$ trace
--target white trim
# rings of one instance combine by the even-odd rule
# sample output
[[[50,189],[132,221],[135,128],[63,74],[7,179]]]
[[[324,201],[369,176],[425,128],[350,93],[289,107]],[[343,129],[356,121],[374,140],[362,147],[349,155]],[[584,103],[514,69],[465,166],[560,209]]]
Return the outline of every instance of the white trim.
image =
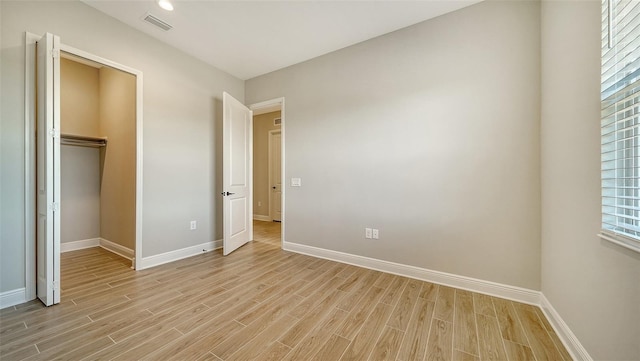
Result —
[[[67,242],[60,242],[60,252],[62,253],[79,250],[96,247],[100,246],[101,238],[93,238],[89,239]]]
[[[253,219],[257,221],[261,221],[270,222],[271,220],[270,216],[260,215],[253,214]]]
[[[25,288],[16,289],[0,293],[0,309],[3,309],[9,307],[29,301],[26,297],[26,292]]]
[[[579,341],[578,339],[551,304],[545,296],[541,292],[540,303],[540,307],[558,336],[573,359],[576,360],[593,361],[593,359]]]
[[[611,232],[610,231],[602,230],[602,232],[598,234],[598,237],[609,242],[613,243],[617,245],[636,252],[640,253],[640,243],[636,240],[629,237]]]
[[[25,211],[24,215],[25,219],[24,225],[25,239],[25,300],[32,300],[36,298],[36,253],[35,212],[36,196],[35,192],[36,186],[35,175],[36,159],[35,140],[33,135],[35,134],[35,96],[36,92],[35,87],[35,50],[36,44],[40,37],[28,32],[25,32],[25,115],[24,127],[25,135],[25,152],[24,156],[25,168],[25,185]],[[29,66],[34,64],[34,68]]]
[[[126,66],[79,49],[61,43],[61,50],[68,53],[87,59],[91,61],[111,67],[131,74],[136,77],[136,197],[135,213],[136,215],[135,249],[133,262],[134,268],[136,264],[141,264],[142,252],[142,223],[143,215],[142,211],[143,201],[143,75],[142,71]]]
[[[283,242],[283,249],[285,250],[339,262],[398,275],[471,291],[534,305],[539,305],[541,292],[537,291],[453,274],[412,266],[351,254],[299,244],[287,242]]]
[[[118,255],[122,257],[133,261],[135,255],[135,251],[131,249],[103,238],[99,238],[99,246],[104,249]]]
[[[137,269],[140,270],[164,264],[190,257],[222,248],[223,244],[223,240],[215,240],[217,241],[212,241],[164,253],[143,258]]]
[[[278,103],[270,103],[265,106],[262,106],[256,107],[256,111],[254,114],[254,116],[260,115],[272,112],[279,111],[280,109],[280,104]],[[263,103],[258,103],[261,104]]]
[[[133,261],[135,254],[134,250],[121,245],[103,238],[93,238],[89,239],[67,242],[61,243],[60,253],[62,253],[79,250],[96,247],[100,247],[108,251],[118,255],[122,257]]]

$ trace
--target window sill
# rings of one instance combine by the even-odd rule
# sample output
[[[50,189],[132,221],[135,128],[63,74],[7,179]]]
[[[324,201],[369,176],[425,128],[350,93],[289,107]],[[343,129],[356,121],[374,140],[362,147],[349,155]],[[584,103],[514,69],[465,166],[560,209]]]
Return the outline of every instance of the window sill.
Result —
[[[637,242],[618,235],[613,235],[609,233],[602,232],[598,234],[600,238],[607,241],[630,250],[640,253],[640,243]]]

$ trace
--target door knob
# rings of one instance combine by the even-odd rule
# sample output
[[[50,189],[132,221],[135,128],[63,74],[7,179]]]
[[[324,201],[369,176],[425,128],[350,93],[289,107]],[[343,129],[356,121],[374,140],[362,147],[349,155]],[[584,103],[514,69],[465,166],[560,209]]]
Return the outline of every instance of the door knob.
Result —
[[[222,197],[223,196],[227,196],[235,194],[236,193],[228,192],[223,192],[225,191],[221,192]]]
[[[275,190],[276,188],[276,186],[274,186],[271,188]]]

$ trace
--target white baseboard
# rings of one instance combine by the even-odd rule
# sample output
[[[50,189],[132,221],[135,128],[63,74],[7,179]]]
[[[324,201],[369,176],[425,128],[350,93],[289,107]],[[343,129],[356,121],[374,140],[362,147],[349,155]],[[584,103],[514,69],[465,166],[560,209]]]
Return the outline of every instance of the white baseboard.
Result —
[[[2,309],[13,306],[19,304],[27,302],[25,288],[17,289],[0,293],[0,309]]]
[[[179,260],[207,252],[209,252],[222,247],[222,240],[217,240],[208,242],[198,245],[176,250],[160,254],[142,258],[141,264],[136,269],[140,270]]]
[[[435,283],[512,300],[537,306],[541,308],[557,334],[574,360],[594,361],[568,326],[541,292],[453,274],[437,271],[356,255],[299,244],[288,242],[283,242],[283,249],[285,250],[371,269]]]
[[[132,260],[134,259],[134,254],[135,254],[134,250],[108,240],[100,238],[99,246],[104,249],[127,259]]]
[[[114,242],[112,242],[103,238],[91,238],[93,239],[88,239],[69,242],[61,243],[60,246],[60,252],[62,253],[79,250],[96,247],[100,247],[106,250],[119,255],[130,260],[134,258],[134,250],[128,248]]]
[[[285,250],[362,267],[444,285],[503,298],[534,305],[540,305],[540,292],[523,288],[442,272],[372,258],[356,255],[299,244],[288,242],[283,242],[283,249]]]
[[[258,215],[254,214],[253,217],[254,220],[259,221],[263,221],[270,222],[271,220],[272,219],[268,216],[262,215]]]
[[[90,239],[80,240],[76,241],[60,243],[60,252],[63,253],[73,251],[100,246],[101,238],[92,238]]]
[[[554,329],[556,333],[573,359],[576,360],[593,361],[593,359],[579,341],[575,335],[554,308],[545,296],[541,294],[540,306],[545,315]]]

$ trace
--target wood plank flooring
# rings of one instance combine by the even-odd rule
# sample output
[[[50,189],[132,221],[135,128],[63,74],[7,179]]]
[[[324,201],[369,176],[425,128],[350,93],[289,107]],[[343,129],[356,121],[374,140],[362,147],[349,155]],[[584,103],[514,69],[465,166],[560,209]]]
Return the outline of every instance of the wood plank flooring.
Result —
[[[373,360],[567,360],[571,359],[542,313],[537,307],[375,271],[283,251],[279,247],[280,223],[255,222],[255,240],[225,258],[216,251],[138,272],[131,270],[128,261],[99,248],[62,253],[62,303],[47,309],[36,301],[0,310],[0,359],[7,360]]]

